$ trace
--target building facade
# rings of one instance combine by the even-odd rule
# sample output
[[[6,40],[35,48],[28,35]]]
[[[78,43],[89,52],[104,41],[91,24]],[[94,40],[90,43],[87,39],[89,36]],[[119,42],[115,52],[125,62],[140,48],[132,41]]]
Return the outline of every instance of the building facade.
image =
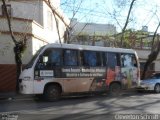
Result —
[[[111,36],[117,33],[116,28],[114,25],[110,24],[104,24],[90,23],[86,23],[78,22],[77,19],[72,19],[71,21],[70,28],[71,26],[70,37],[70,41],[68,42],[78,44],[95,45],[102,46],[108,46],[114,38]],[[108,43],[106,42],[111,41]]]
[[[66,29],[68,26],[70,21],[69,20],[62,12],[60,9],[60,0],[50,0],[52,8],[47,4],[47,0],[7,0],[6,3],[8,13],[11,19],[11,24],[12,30],[17,41],[23,40],[25,37],[27,40],[27,47],[24,53],[23,52],[23,56],[22,60],[23,64],[27,64],[28,62],[39,48],[44,45],[50,43],[56,43],[63,42],[64,40],[64,36]],[[11,38],[5,13],[4,10],[4,5],[3,7],[1,0],[0,3],[0,74],[0,92],[7,91],[11,91],[15,89],[16,74],[15,66],[14,51],[13,53],[14,44]],[[53,9],[55,13],[56,14],[52,14]]]

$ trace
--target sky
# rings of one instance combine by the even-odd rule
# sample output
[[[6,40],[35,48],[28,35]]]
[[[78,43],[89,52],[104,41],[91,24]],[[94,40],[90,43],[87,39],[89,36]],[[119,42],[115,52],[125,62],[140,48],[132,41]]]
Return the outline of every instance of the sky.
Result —
[[[61,7],[64,12],[69,18],[77,18],[78,21],[83,22],[95,23],[104,24],[113,24],[116,26],[117,30],[117,31],[121,31],[127,17],[128,9],[129,11],[129,6],[131,2],[131,0],[61,0]],[[139,30],[143,27],[141,26],[148,26],[148,30],[151,32],[154,32],[160,20],[160,0],[136,0],[131,13],[130,22],[127,28],[129,29],[129,28],[137,30]],[[75,16],[73,17],[73,11],[75,11]],[[158,31],[159,33],[160,31],[160,30]]]

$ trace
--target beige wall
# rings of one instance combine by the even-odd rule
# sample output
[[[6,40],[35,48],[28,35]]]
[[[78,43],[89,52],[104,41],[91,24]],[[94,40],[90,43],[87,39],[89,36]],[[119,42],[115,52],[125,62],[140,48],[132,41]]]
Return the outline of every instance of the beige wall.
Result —
[[[0,64],[13,64],[14,62],[13,46],[13,42],[11,41],[11,37],[7,35],[4,35],[0,34]]]
[[[12,19],[11,21],[12,31],[16,32],[27,33],[31,33],[32,31],[32,23],[31,25],[32,20],[28,21],[29,20],[19,19]],[[8,23],[5,17],[0,17],[0,31],[7,31],[5,32],[9,31]]]
[[[58,43],[59,41],[55,19],[54,20],[54,16],[52,13],[53,25],[53,29],[48,29],[48,11],[52,12],[45,2],[42,2],[42,0],[29,0],[31,1],[25,0],[20,1],[18,0],[9,0],[11,1],[6,3],[11,5],[13,12],[11,21],[13,33],[14,32],[15,32],[16,40],[20,40],[24,39],[24,36],[27,35],[27,48],[24,54],[23,55],[23,64],[26,64],[40,47],[46,44],[51,43]],[[14,45],[10,36],[8,26],[7,20],[2,16],[2,12],[0,8],[0,59],[0,64],[15,64],[13,49]],[[58,20],[58,24],[61,40],[63,43],[63,38],[65,30],[66,30],[66,26],[59,17],[56,16]],[[69,24],[69,20],[68,18],[63,16],[63,14],[60,9],[57,9],[56,10],[57,12],[66,23]],[[52,4],[57,8],[59,7],[60,1],[52,0],[53,3],[58,3],[56,4]],[[0,5],[2,5],[2,3],[0,0]]]
[[[14,50],[13,52],[14,45],[12,40],[10,36],[11,35],[5,34],[1,34],[0,37],[0,64],[15,64],[15,60],[14,57],[15,56],[14,54]],[[32,52],[32,44],[31,46],[32,42],[31,43],[32,39],[31,38],[27,40],[27,48],[23,54],[23,59],[22,59],[24,64],[25,64],[30,60],[32,55],[33,55]],[[18,37],[17,35],[16,38]]]
[[[6,4],[11,4],[12,12],[12,16],[15,17],[29,19],[35,20],[38,23],[42,25],[43,25],[43,7],[42,3],[43,4],[41,0],[30,0],[32,1],[24,0],[20,1],[16,0],[18,1],[11,0],[13,1],[6,2]],[[2,14],[1,8],[0,10],[0,14]],[[2,2],[0,2],[0,7],[2,4]]]
[[[30,21],[21,19],[12,19],[13,29],[17,41],[25,39],[24,38],[26,34],[27,38],[27,48],[24,53],[23,56],[23,64],[26,64],[40,47],[48,43],[54,42],[54,39],[52,35],[52,32],[48,32],[40,25],[34,21]],[[13,48],[14,46],[14,44],[12,40],[7,26],[8,26],[7,22],[5,21],[7,20],[2,17],[0,17],[0,59],[0,64],[15,64]]]
[[[50,37],[48,38],[49,42],[50,43],[59,43],[59,38],[57,29],[57,25],[56,22],[55,17],[52,12],[52,11],[47,5],[47,3],[46,5],[44,1],[43,8],[43,13],[44,17],[43,21],[44,25],[44,28],[47,34],[51,34],[49,35]],[[61,21],[62,18],[69,27],[70,22],[68,18],[64,15],[60,8],[56,7],[58,6],[53,6],[55,4],[52,4],[52,5],[56,12],[58,13],[61,18],[61,20],[56,14],[56,17],[58,25],[59,32],[61,40],[61,42],[64,42],[64,32],[66,31],[66,27],[67,27],[62,21],[62,19]],[[52,31],[48,29],[48,18],[49,20],[48,16],[48,12],[52,13],[53,27]],[[56,1],[58,2],[58,1],[60,0]],[[58,4],[60,3],[56,3]]]
[[[48,7],[46,3],[41,0],[29,0],[31,1],[25,0],[20,1],[18,0],[13,1],[15,0],[11,0],[6,4],[11,4],[12,10],[12,17],[19,18],[28,19],[33,20],[41,26],[43,30],[37,31],[39,30],[33,30],[34,34],[35,33],[39,32],[41,33],[38,33],[40,37],[44,38],[50,43],[55,43],[59,42],[59,38],[58,36],[56,24],[55,19],[53,13],[52,16],[52,20],[53,25],[52,30],[48,29],[49,24],[48,21],[48,14],[49,10],[52,14],[52,12],[50,8]],[[57,12],[62,19],[69,25],[69,19],[64,15],[60,9],[60,0],[51,0],[53,7]],[[25,30],[27,29],[27,33],[28,31],[31,32],[32,30],[30,29],[28,29],[28,25],[26,23],[25,27],[23,23],[22,25],[20,21],[17,21],[19,23],[15,23],[16,21],[11,25],[13,26],[13,31],[19,31],[23,30],[23,32],[26,32]],[[63,43],[64,31],[66,30],[66,26],[65,25],[59,17],[57,17],[59,26],[60,38],[63,40],[61,40]],[[3,30],[8,30],[8,26],[7,26],[4,24],[2,24],[1,28],[6,28]],[[2,15],[2,11],[0,8],[0,15]],[[18,27],[22,28],[23,25],[23,29],[19,29],[18,28]],[[2,2],[0,2],[0,7],[2,4]]]

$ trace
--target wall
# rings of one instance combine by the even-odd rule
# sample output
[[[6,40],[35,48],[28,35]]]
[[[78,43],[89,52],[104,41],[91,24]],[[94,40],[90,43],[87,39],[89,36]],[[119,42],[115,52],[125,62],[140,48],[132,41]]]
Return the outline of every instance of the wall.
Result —
[[[52,11],[44,1],[43,7],[44,11],[43,9],[44,20],[43,18],[44,28],[47,34],[46,37],[49,36],[51,36],[47,39],[50,40],[47,42],[52,43],[58,43],[60,42],[57,29],[57,25],[55,20],[55,16],[53,15]],[[56,14],[56,17],[58,25],[59,32],[62,44],[64,41],[64,33],[66,30],[66,26],[58,16]],[[66,23],[67,24],[69,25],[69,19],[61,12],[60,8],[53,7],[59,15]],[[52,13],[52,24],[53,28],[52,26],[53,29],[51,31],[48,27],[49,25],[48,21],[49,17],[48,16],[48,12]]]
[[[88,23],[83,23],[79,22],[75,19],[74,18],[72,22],[71,20],[71,26],[73,29],[72,31],[73,35],[76,35],[80,33],[81,31],[83,35],[83,33],[85,33],[91,35],[103,35],[101,36],[107,35],[111,35],[116,34],[116,27],[114,25],[108,24],[104,24]]]
[[[0,93],[5,92],[12,92],[16,90],[16,65],[11,64],[7,65],[9,64],[2,64],[4,65],[0,64]]]
[[[48,29],[48,16],[47,12],[50,11],[51,13],[51,11],[47,5],[41,0],[13,0],[9,2],[7,2],[7,4],[11,4],[12,10],[12,20],[11,18],[12,29],[16,38],[17,41],[24,39],[24,36],[28,37],[27,38],[27,47],[24,53],[23,52],[23,56],[22,60],[23,64],[27,64],[35,53],[40,47],[49,43],[58,43],[59,41],[59,37],[58,37],[56,25],[55,20],[52,13],[53,24],[53,28],[52,30]],[[16,67],[14,58],[14,54],[13,50],[14,44],[12,40],[9,32],[7,20],[2,15],[2,11],[0,7],[0,92],[6,92],[13,91],[15,90],[16,78]],[[60,34],[63,43],[64,30],[65,32],[66,27],[60,18],[57,17]],[[52,0],[52,1],[56,7],[59,7],[60,1]],[[69,23],[69,22],[68,18],[64,17],[64,20]],[[1,7],[2,3],[0,0],[0,5]],[[62,12],[61,14],[61,18],[63,16]]]
[[[22,18],[34,20],[38,23],[42,25],[43,27],[43,8],[42,1],[40,0],[29,0],[31,1],[23,0],[22,1],[16,0],[15,1],[13,0],[5,3],[7,4],[11,4],[12,11],[12,15],[13,17]],[[0,8],[0,15],[2,15],[2,9]],[[2,3],[1,1],[0,3],[0,7],[1,7]]]
[[[138,55],[140,62],[145,62],[147,60],[149,53],[150,55],[150,50],[140,50],[136,49],[136,51]],[[156,72],[160,71],[160,66],[159,68],[160,64],[160,54],[159,54],[157,59],[158,60],[154,61],[155,65],[155,71],[158,71]]]

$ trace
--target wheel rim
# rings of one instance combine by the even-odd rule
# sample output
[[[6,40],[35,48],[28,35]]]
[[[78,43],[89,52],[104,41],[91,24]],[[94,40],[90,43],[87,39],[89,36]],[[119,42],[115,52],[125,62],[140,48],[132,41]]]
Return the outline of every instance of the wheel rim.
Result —
[[[160,91],[160,85],[156,85],[155,88],[156,93],[159,93]]]
[[[49,97],[52,98],[57,99],[58,95],[58,91],[56,89],[52,89],[49,93]]]
[[[112,95],[118,95],[119,94],[121,89],[119,85],[117,84],[113,84],[115,85],[111,86],[111,91],[110,91]]]
[[[115,87],[113,87],[112,90],[113,93],[118,93],[120,89]]]

